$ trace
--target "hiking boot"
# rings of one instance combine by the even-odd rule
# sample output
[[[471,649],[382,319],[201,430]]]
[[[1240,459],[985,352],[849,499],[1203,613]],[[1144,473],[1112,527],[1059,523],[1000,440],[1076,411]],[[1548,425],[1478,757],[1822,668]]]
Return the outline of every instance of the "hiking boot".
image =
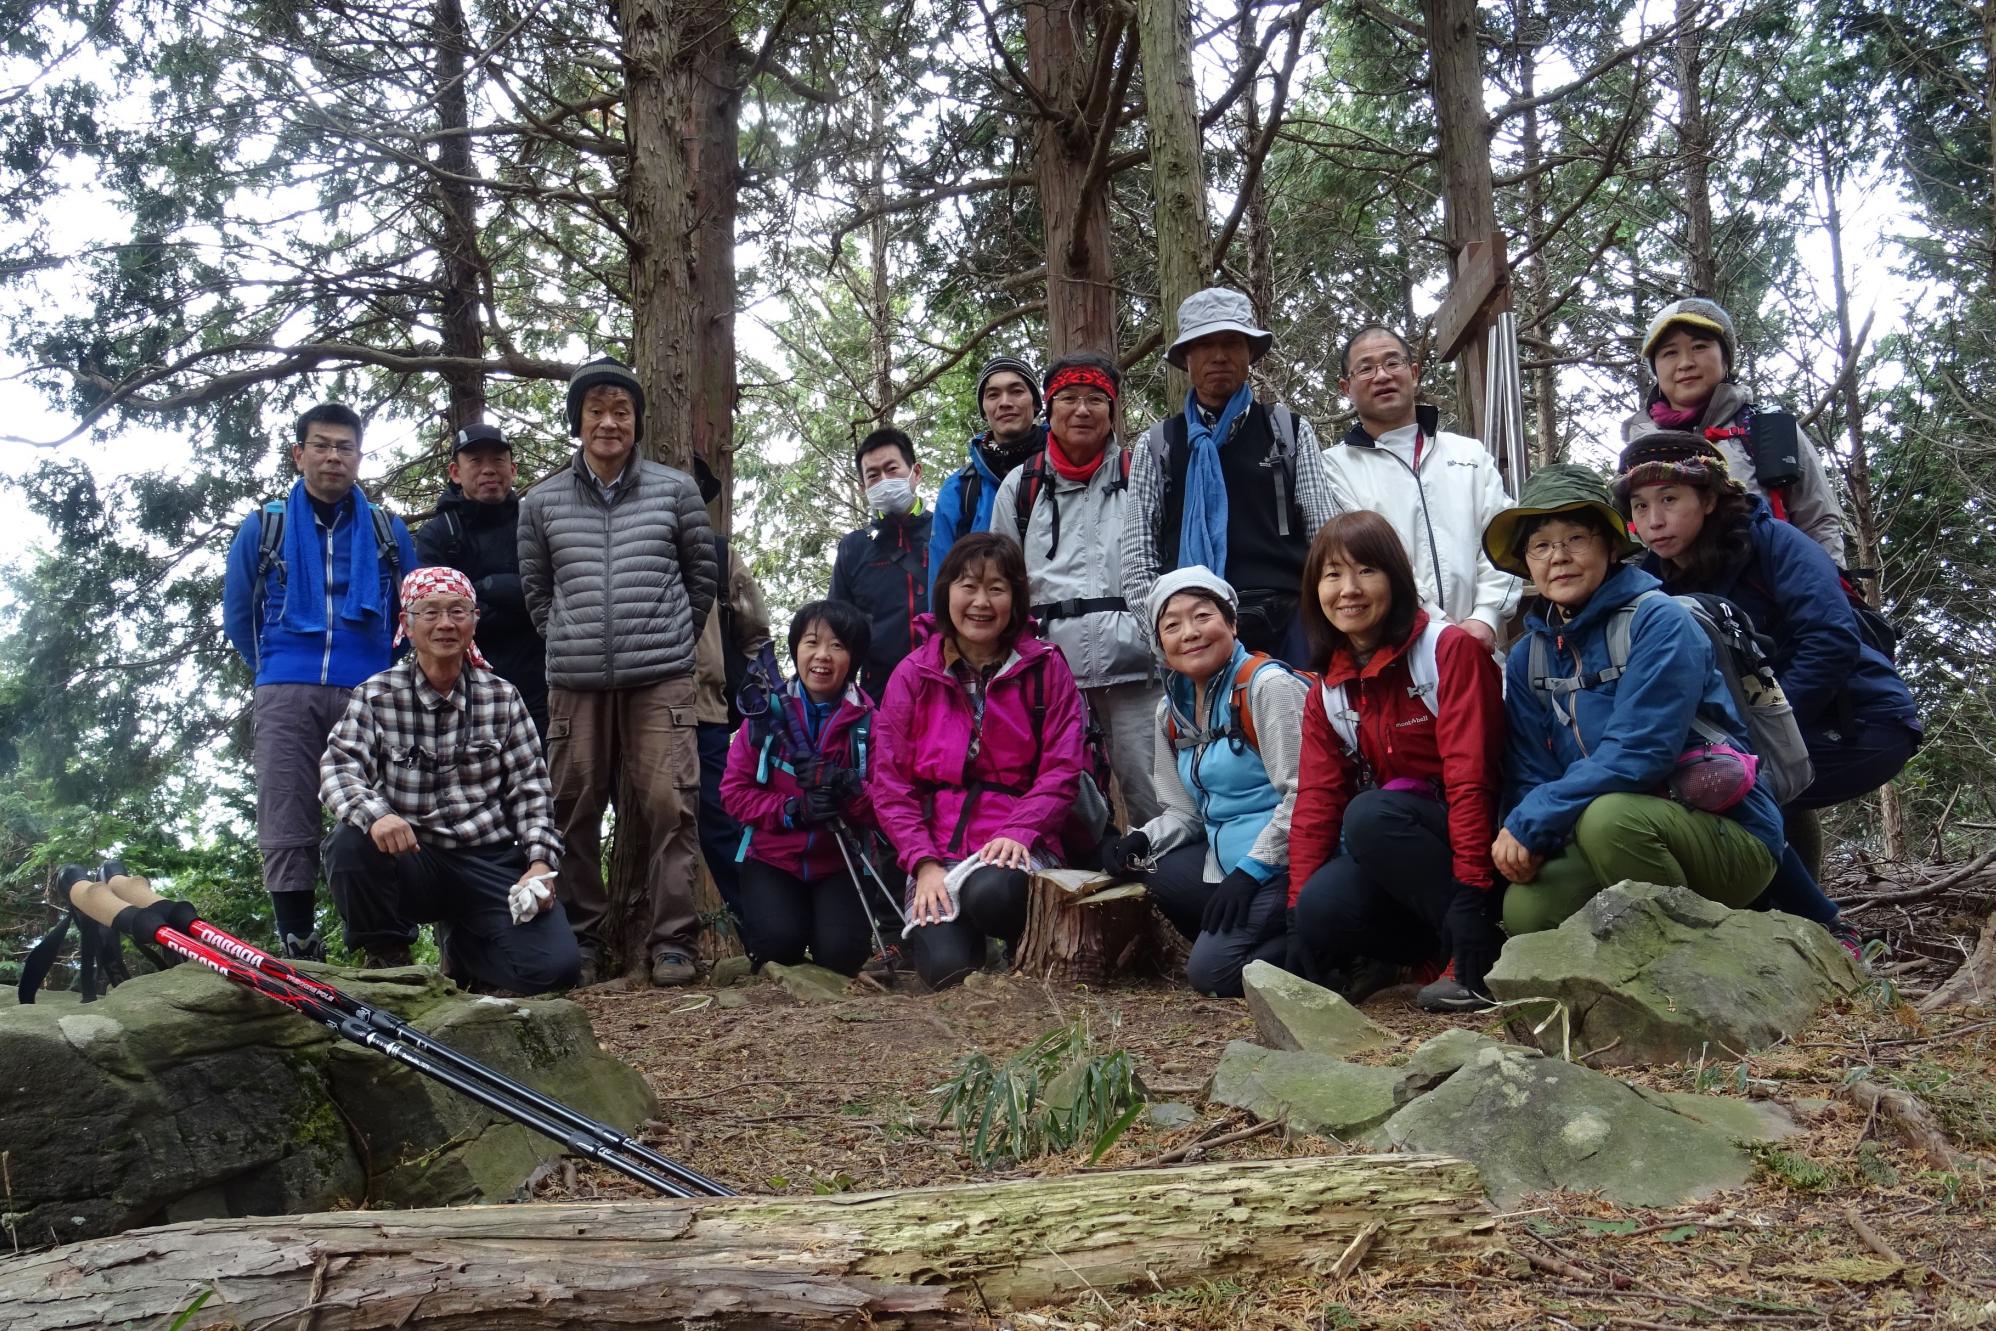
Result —
[[[602,982],[604,978],[601,954],[593,949],[585,947],[580,950],[580,963],[575,987],[579,989],[591,987]]]
[[[102,861],[95,875],[100,883],[108,883],[114,877],[129,876],[129,871],[123,860],[113,858]]]
[[[1824,926],[1831,935],[1849,954],[1860,971],[1869,974],[1871,969],[1864,955],[1865,942],[1854,926],[1840,918]]]
[[[698,977],[697,967],[692,960],[680,952],[667,950],[657,953],[651,958],[650,979],[653,985],[659,987],[677,987],[694,983]]]
[[[326,960],[326,949],[324,941],[318,931],[314,930],[303,938],[291,933],[284,934],[282,942],[282,951],[286,959],[321,963]]]
[[[1360,957],[1353,960],[1340,978],[1336,978],[1328,986],[1355,1007],[1376,993],[1400,983],[1402,973],[1400,965],[1373,958]]]
[[[78,883],[86,881],[99,881],[91,870],[82,865],[71,863],[61,865],[53,890],[54,899],[57,904],[66,909],[71,906],[71,891]]]
[[[411,944],[405,943],[389,944],[361,949],[363,965],[370,969],[391,969],[414,965]]]
[[[1427,984],[1418,991],[1415,1001],[1422,1010],[1432,1012],[1478,1011],[1493,1006],[1493,1000],[1472,990],[1449,974]]]

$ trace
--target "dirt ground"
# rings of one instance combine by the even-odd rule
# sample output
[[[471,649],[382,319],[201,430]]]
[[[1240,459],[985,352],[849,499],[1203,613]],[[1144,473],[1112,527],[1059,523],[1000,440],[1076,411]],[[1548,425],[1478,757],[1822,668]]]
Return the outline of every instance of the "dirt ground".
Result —
[[[993,1324],[1025,1328],[1632,1327],[1996,1327],[1996,1252],[1987,1169],[1996,1150],[1996,1011],[1972,1009],[1921,1017],[1907,1001],[1958,966],[1987,905],[1970,900],[1923,924],[1912,907],[1860,916],[1896,943],[1874,986],[1798,1041],[1744,1059],[1632,1074],[1658,1087],[1768,1097],[1796,1106],[1807,1128],[1775,1150],[1762,1149],[1751,1185],[1692,1206],[1623,1213],[1588,1196],[1535,1196],[1501,1221],[1509,1251],[1499,1260],[1405,1271],[1360,1269],[1342,1282],[1307,1275],[1246,1286],[1229,1281],[1013,1313]],[[937,1113],[937,1088],[972,1049],[1000,1058],[1052,1028],[1080,1018],[1101,1050],[1128,1050],[1155,1100],[1181,1100],[1198,1111],[1191,1125],[1169,1132],[1140,1121],[1103,1160],[1104,1166],[1139,1167],[1164,1151],[1250,1124],[1245,1114],[1204,1103],[1201,1091],[1227,1042],[1255,1034],[1243,1005],[1152,983],[1094,991],[987,973],[943,995],[889,992],[857,983],[842,1002],[805,1006],[766,981],[732,991],[594,989],[581,996],[606,1047],[644,1071],[662,1102],[647,1141],[744,1192],[809,1194],[1072,1172],[1080,1155],[1049,1157],[1008,1174],[978,1172]],[[1891,1121],[1854,1105],[1843,1088],[1861,1078],[1917,1093],[1962,1155],[1947,1166],[1901,1142]],[[1500,1034],[1494,1017],[1435,1018],[1418,1012],[1405,988],[1372,998],[1366,1014],[1415,1043],[1456,1023]],[[1210,1159],[1342,1153],[1349,1148],[1324,1138],[1271,1134],[1214,1151]],[[587,1168],[561,1170],[541,1186],[544,1197],[630,1195],[635,1189],[616,1176]]]

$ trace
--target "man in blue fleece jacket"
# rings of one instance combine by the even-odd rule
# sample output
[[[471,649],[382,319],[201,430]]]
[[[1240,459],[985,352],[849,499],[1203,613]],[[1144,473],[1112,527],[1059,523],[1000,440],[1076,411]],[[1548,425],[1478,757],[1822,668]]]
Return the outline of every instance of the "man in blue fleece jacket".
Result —
[[[292,459],[300,474],[285,500],[251,514],[235,535],[228,557],[224,588],[224,626],[227,638],[255,673],[253,766],[257,793],[258,841],[280,940],[288,956],[322,960],[324,950],[314,927],[321,821],[318,793],[320,756],[356,685],[389,666],[397,615],[395,596],[400,576],[417,566],[410,535],[400,519],[374,510],[357,484],[363,424],[351,407],[328,402],[309,409],[297,419]]]

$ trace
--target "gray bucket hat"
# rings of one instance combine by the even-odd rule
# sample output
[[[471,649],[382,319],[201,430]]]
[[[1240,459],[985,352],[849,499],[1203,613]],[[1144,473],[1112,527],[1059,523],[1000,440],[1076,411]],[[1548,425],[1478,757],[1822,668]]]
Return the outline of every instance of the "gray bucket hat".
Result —
[[[1258,361],[1272,346],[1273,334],[1256,325],[1252,301],[1243,293],[1220,286],[1199,290],[1180,304],[1177,314],[1178,338],[1166,349],[1165,358],[1170,365],[1181,370],[1185,368],[1184,349],[1192,342],[1215,333],[1238,332],[1246,336],[1250,344],[1252,360]]]

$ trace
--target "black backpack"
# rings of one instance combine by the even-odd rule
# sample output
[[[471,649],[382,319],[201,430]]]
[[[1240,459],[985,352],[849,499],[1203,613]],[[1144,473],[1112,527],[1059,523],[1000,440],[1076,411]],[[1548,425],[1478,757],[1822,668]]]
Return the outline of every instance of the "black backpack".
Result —
[[[1297,485],[1298,429],[1294,412],[1284,404],[1276,403],[1267,407],[1274,444],[1270,457],[1277,465],[1267,466],[1275,491],[1278,533],[1283,539],[1291,536],[1290,519],[1292,511],[1301,516]],[[1158,464],[1161,484],[1154,526],[1161,539],[1165,512],[1163,498],[1170,485],[1172,451],[1166,427],[1171,417],[1152,423],[1145,438]]]

